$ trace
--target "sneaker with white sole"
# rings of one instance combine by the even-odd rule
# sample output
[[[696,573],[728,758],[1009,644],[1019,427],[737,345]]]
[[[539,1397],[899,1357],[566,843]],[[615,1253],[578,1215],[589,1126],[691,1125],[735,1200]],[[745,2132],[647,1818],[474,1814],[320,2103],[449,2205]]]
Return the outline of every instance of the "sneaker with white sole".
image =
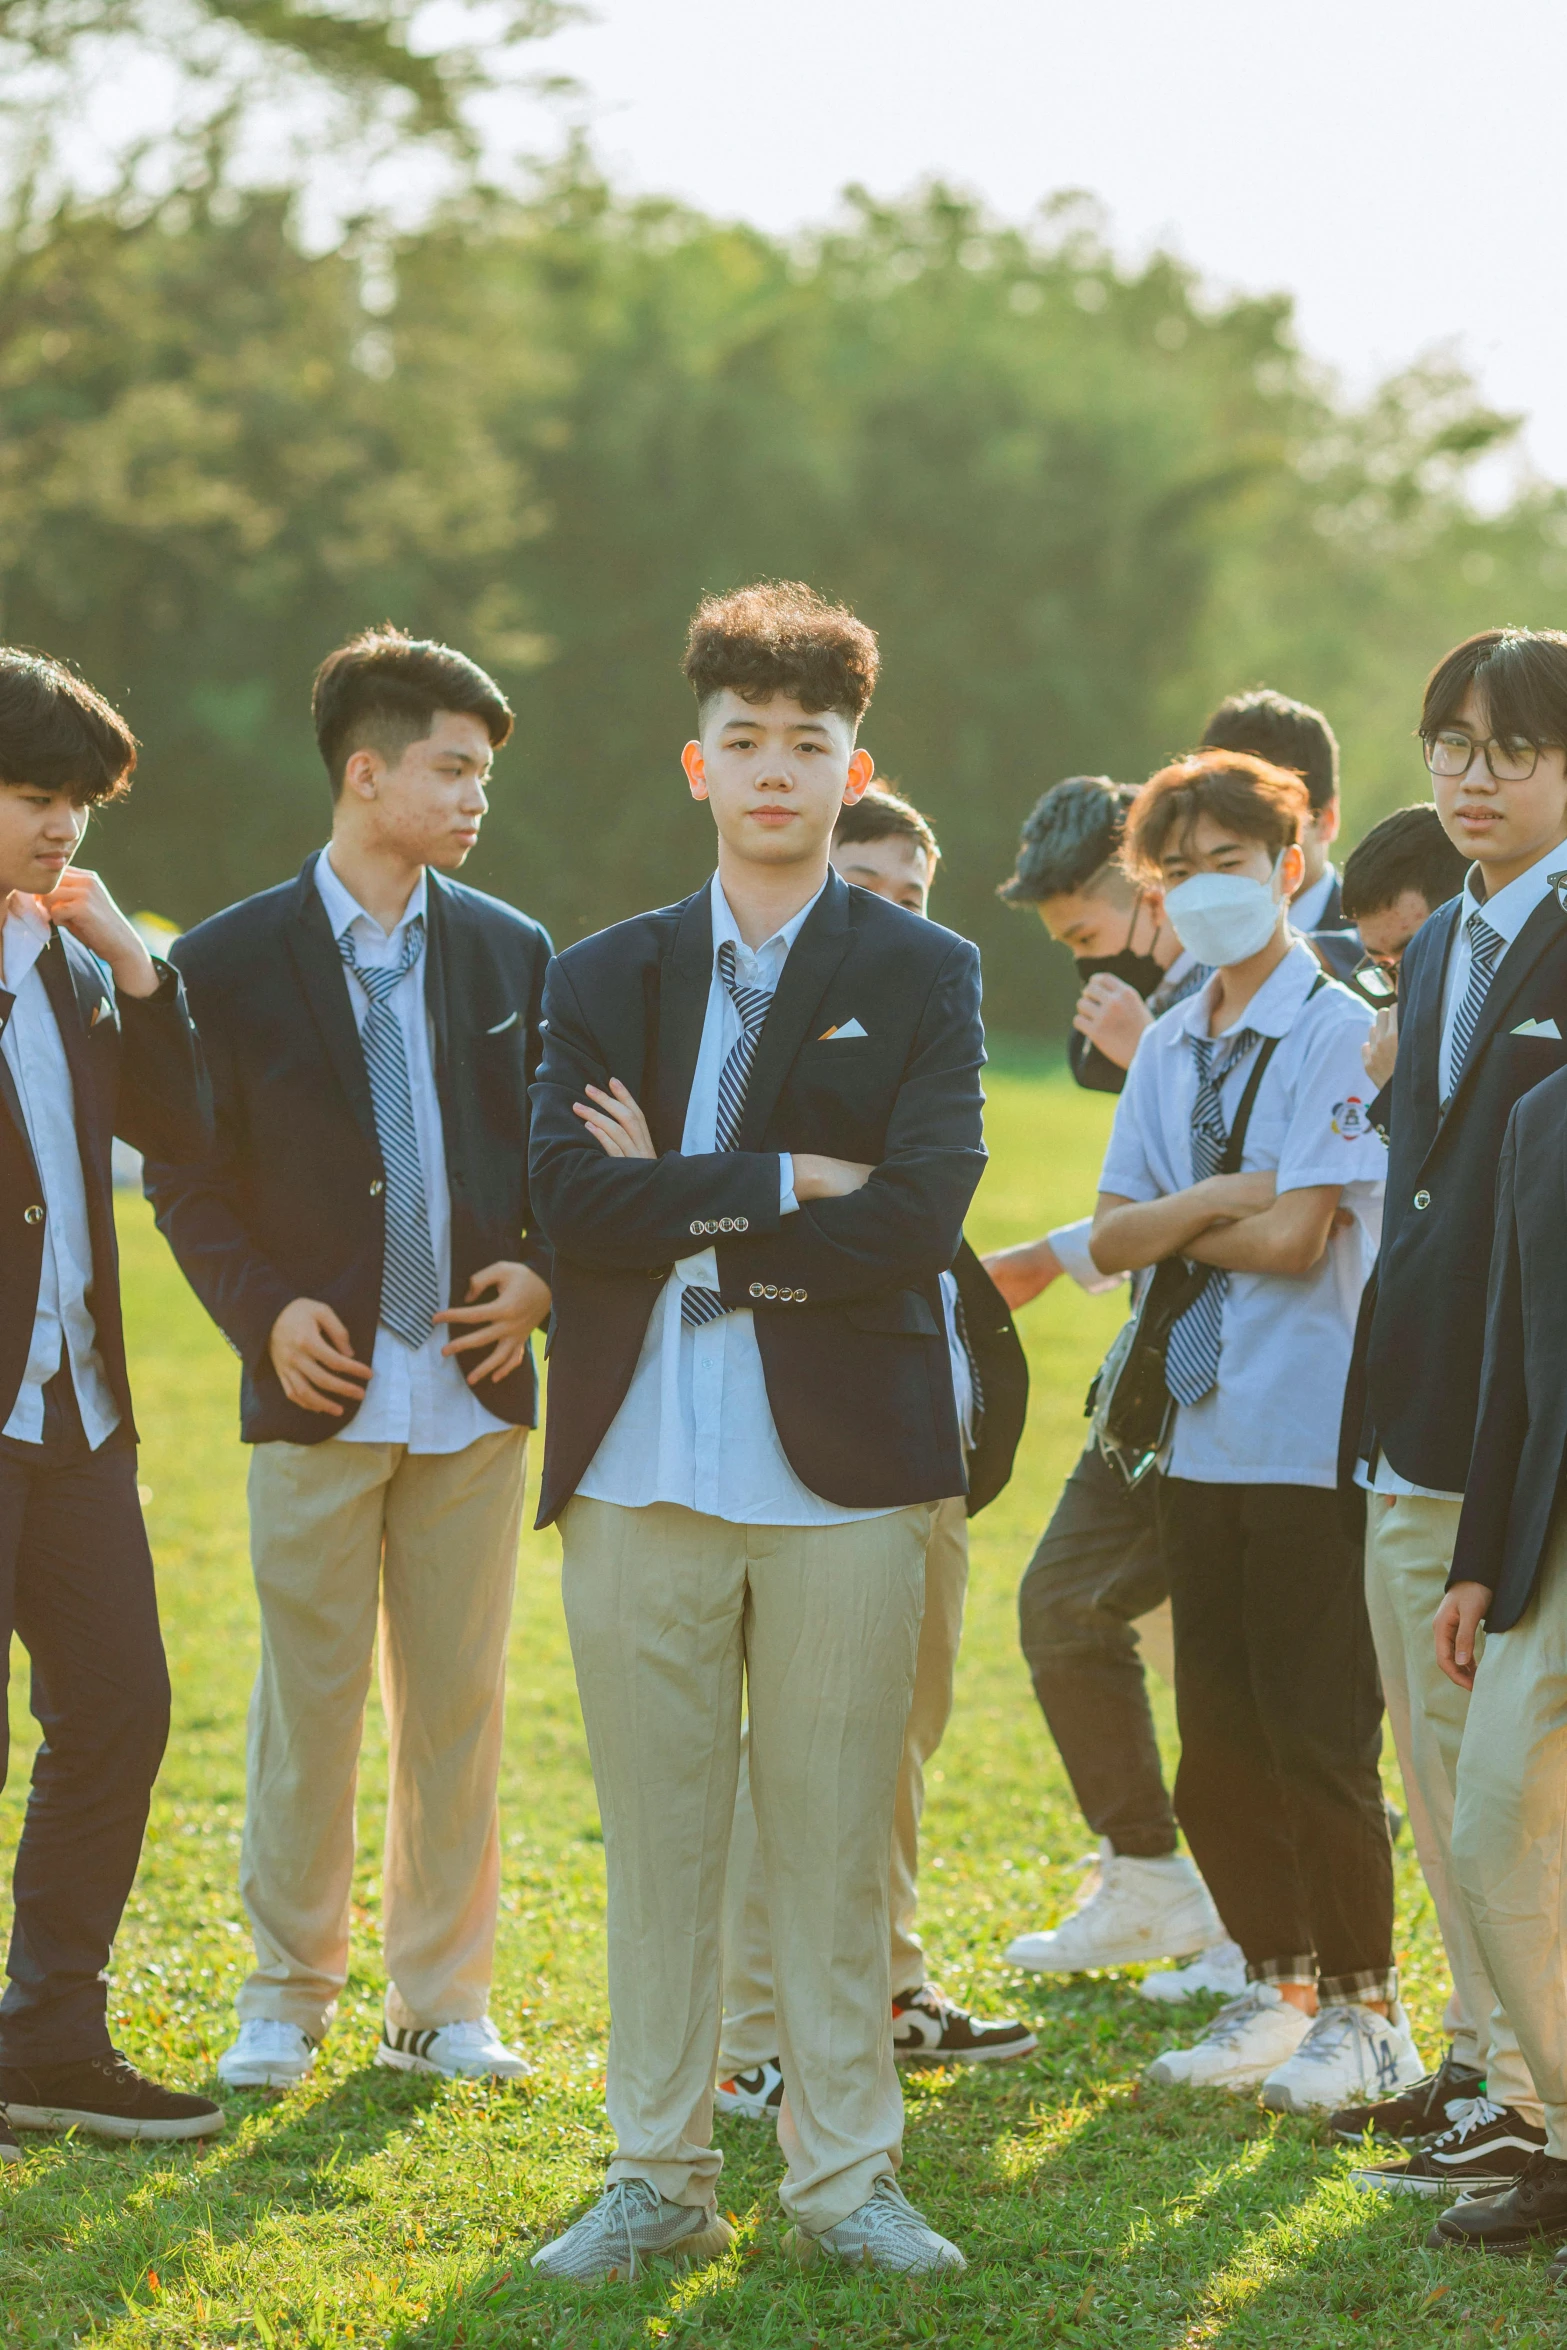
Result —
[[[1224,1938],[1224,1928],[1202,1879],[1190,1857],[1180,1853],[1152,1859],[1118,1855],[1106,1839],[1072,1913],[1052,1930],[1021,1935],[1012,1941],[1005,1954],[1009,1963],[1030,1972],[1071,1973],[1187,1958],[1200,1953]]]
[[[803,2266],[829,2256],[848,2266],[905,2274],[957,2273],[968,2266],[959,2248],[930,2227],[890,2179],[882,2178],[867,2201],[829,2229],[816,2234],[796,2226],[786,2238],[786,2247]]]
[[[542,2276],[579,2284],[633,2281],[655,2261],[700,2262],[719,2258],[734,2241],[734,2230],[714,2209],[667,2202],[649,2181],[634,2178],[612,2184],[583,2218],[533,2255],[530,2266]]]
[[[1145,2078],[1156,2084],[1242,2091],[1254,2088],[1273,2074],[1301,2043],[1310,2028],[1310,2019],[1270,1984],[1253,1982],[1241,1996],[1222,2007],[1201,2036],[1189,2047],[1164,2051],[1148,2066]]]
[[[301,2028],[275,2018],[253,2018],[242,2021],[237,2041],[220,2056],[216,2067],[219,2083],[229,2089],[296,2086],[306,2078],[314,2064],[318,2045]]]
[[[777,2120],[784,2093],[783,2075],[776,2058],[764,2060],[760,2065],[718,2080],[714,2094],[715,2112],[759,2120]]]
[[[1038,2041],[1027,2025],[1015,2019],[983,2019],[959,2007],[930,1983],[895,1996],[892,2006],[895,2061],[902,2065],[990,2064],[1015,2060],[1033,2053]]]
[[[1195,1997],[1216,1994],[1230,1999],[1242,1996],[1246,1987],[1246,1960],[1239,1946],[1227,1938],[1204,1951],[1194,1960],[1175,1971],[1151,1973],[1135,1986],[1141,1996],[1156,2003],[1177,2004]]]
[[[384,2027],[375,2063],[388,2068],[440,2076],[449,2079],[516,2081],[530,2076],[534,2068],[520,2053],[503,2042],[490,2017],[461,2021],[433,2029]]]
[[[1424,2076],[1426,2068],[1414,2044],[1408,2018],[1400,2004],[1386,2018],[1364,2004],[1335,2004],[1322,2008],[1295,2051],[1276,2067],[1261,2084],[1262,2103],[1271,2110],[1300,2115],[1330,2114],[1373,2093],[1387,2097]]]
[[[1358,2191],[1438,2197],[1452,2203],[1462,2195],[1491,2195],[1513,2187],[1533,2156],[1546,2150],[1545,2129],[1528,2124],[1518,2110],[1496,2104],[1481,2096],[1459,2107],[1451,2127],[1422,2149],[1402,2161],[1357,2167],[1350,2174]]]

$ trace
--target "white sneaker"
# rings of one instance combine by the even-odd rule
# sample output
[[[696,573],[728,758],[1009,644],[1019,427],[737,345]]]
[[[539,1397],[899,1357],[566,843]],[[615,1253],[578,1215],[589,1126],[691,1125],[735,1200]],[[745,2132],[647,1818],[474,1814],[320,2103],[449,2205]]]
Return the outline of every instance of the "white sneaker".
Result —
[[[253,2018],[242,2021],[237,2041],[220,2056],[216,2069],[219,2082],[227,2088],[288,2087],[300,2084],[314,2066],[317,2045],[302,2029],[282,2020]]]
[[[1136,1987],[1141,1996],[1156,2003],[1177,2004],[1200,1995],[1222,1994],[1227,2000],[1241,1996],[1246,1988],[1246,1961],[1243,1953],[1236,1943],[1227,1939],[1202,1952],[1194,1961],[1172,1972],[1150,1973]]]
[[[712,2261],[728,2250],[734,2239],[734,2229],[712,2208],[669,2203],[648,2181],[636,2178],[613,2184],[575,2224],[532,2256],[530,2265],[544,2276],[580,2284],[635,2281],[657,2259],[686,2264]]]
[[[720,2078],[714,2087],[715,2112],[752,2119],[777,2121],[784,2094],[783,2076],[777,2058],[763,2060],[757,2067]]]
[[[1424,2076],[1426,2069],[1414,2045],[1408,2018],[1400,2004],[1387,2018],[1360,2004],[1336,2004],[1322,2008],[1298,2046],[1262,2083],[1262,2103],[1271,2109],[1300,2115],[1331,2111],[1372,2098],[1387,2098]]]
[[[1242,2090],[1253,2088],[1275,2073],[1300,2044],[1310,2028],[1310,2020],[1271,1984],[1254,1983],[1238,1998],[1224,2006],[1192,2047],[1162,2052],[1147,2069],[1146,2079],[1157,2084]]]
[[[786,2238],[786,2246],[803,2265],[809,2265],[827,2254],[846,2265],[909,2275],[964,2271],[968,2263],[959,2248],[930,2228],[890,2178],[879,2179],[871,2197],[839,2223],[817,2234],[796,2226]]]
[[[1006,1949],[1007,1962],[1029,1971],[1071,1973],[1191,1957],[1224,1938],[1224,1929],[1204,1883],[1190,1858],[1180,1853],[1153,1859],[1117,1855],[1107,1839],[1072,1913],[1053,1930],[1018,1936]]]
[[[383,2028],[383,2036],[375,2060],[384,2067],[457,2079],[519,2080],[530,2076],[534,2067],[517,2051],[503,2042],[489,2016],[477,2020],[456,2022],[436,2029]]]

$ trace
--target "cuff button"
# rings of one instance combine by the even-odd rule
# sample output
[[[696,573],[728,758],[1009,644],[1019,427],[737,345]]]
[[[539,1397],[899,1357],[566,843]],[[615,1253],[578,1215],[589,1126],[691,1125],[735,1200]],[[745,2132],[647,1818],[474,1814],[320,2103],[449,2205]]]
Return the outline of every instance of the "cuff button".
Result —
[[[735,1228],[733,1219],[727,1217],[719,1219],[718,1228],[719,1233],[732,1233]]]
[[[775,1285],[766,1285],[763,1292],[764,1296],[770,1300],[776,1300],[779,1295],[779,1291]]]
[[[749,1295],[753,1298],[761,1298],[765,1295],[764,1286],[761,1282],[754,1282],[749,1285]]]
[[[733,1219],[733,1228],[738,1232],[746,1232],[749,1227],[748,1219],[743,1217]]]

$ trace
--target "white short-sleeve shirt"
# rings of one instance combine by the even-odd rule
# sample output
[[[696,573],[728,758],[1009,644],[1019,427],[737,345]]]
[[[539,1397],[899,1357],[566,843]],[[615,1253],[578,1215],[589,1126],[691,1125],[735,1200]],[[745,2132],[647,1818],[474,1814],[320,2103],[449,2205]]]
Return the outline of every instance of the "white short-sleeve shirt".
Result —
[[[1273,1170],[1279,1193],[1325,1185],[1340,1186],[1352,1222],[1332,1235],[1318,1263],[1304,1276],[1232,1271],[1224,1298],[1218,1382],[1207,1398],[1176,1411],[1166,1473],[1200,1482],[1331,1487],[1335,1484],[1341,1410],[1361,1294],[1379,1243],[1386,1152],[1368,1116],[1372,1092],[1359,1052],[1373,1015],[1366,1003],[1333,981],[1313,991],[1321,966],[1298,939],[1243,1013],[1240,1026],[1279,1040],[1257,1092],[1242,1154],[1243,1171]],[[1198,1084],[1192,1038],[1208,1035],[1217,980],[1157,1021],[1139,1043],[1119,1103],[1101,1178],[1101,1190],[1138,1202],[1163,1197],[1192,1186],[1191,1120]],[[1232,1123],[1256,1056],[1252,1051],[1227,1074],[1220,1093],[1227,1125]]]

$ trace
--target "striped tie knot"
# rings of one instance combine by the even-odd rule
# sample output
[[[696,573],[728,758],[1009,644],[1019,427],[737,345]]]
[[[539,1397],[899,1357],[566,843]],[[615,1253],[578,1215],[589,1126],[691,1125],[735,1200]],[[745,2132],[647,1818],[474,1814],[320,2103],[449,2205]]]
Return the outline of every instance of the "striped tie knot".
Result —
[[[1465,991],[1454,1013],[1449,1066],[1450,1081],[1447,1100],[1456,1088],[1470,1054],[1484,1002],[1506,943],[1476,908],[1466,918],[1465,931],[1470,953],[1470,967]]]
[[[1229,1284],[1228,1272],[1214,1268],[1201,1294],[1172,1327],[1166,1346],[1166,1384],[1177,1403],[1190,1406],[1200,1402],[1216,1385],[1221,1355],[1223,1310]],[[1191,1040],[1197,1075],[1197,1092],[1192,1114],[1192,1172],[1196,1181],[1205,1181],[1220,1171],[1228,1138],[1220,1093],[1226,1076],[1258,1044],[1258,1033],[1244,1029],[1219,1039],[1193,1036]]]
[[[740,1025],[740,1033],[727,1053],[720,1071],[714,1147],[720,1153],[737,1149],[749,1075],[772,996],[767,989],[738,982],[735,943],[725,939],[717,949],[716,974],[734,1006]],[[727,1310],[718,1291],[693,1285],[682,1293],[681,1315],[685,1326],[695,1328],[723,1317]]]
[[[420,914],[407,924],[399,959],[386,965],[363,966],[357,961],[351,932],[346,929],[337,941],[341,958],[352,973],[373,1005],[384,1003],[418,960],[424,946],[425,918]]]

